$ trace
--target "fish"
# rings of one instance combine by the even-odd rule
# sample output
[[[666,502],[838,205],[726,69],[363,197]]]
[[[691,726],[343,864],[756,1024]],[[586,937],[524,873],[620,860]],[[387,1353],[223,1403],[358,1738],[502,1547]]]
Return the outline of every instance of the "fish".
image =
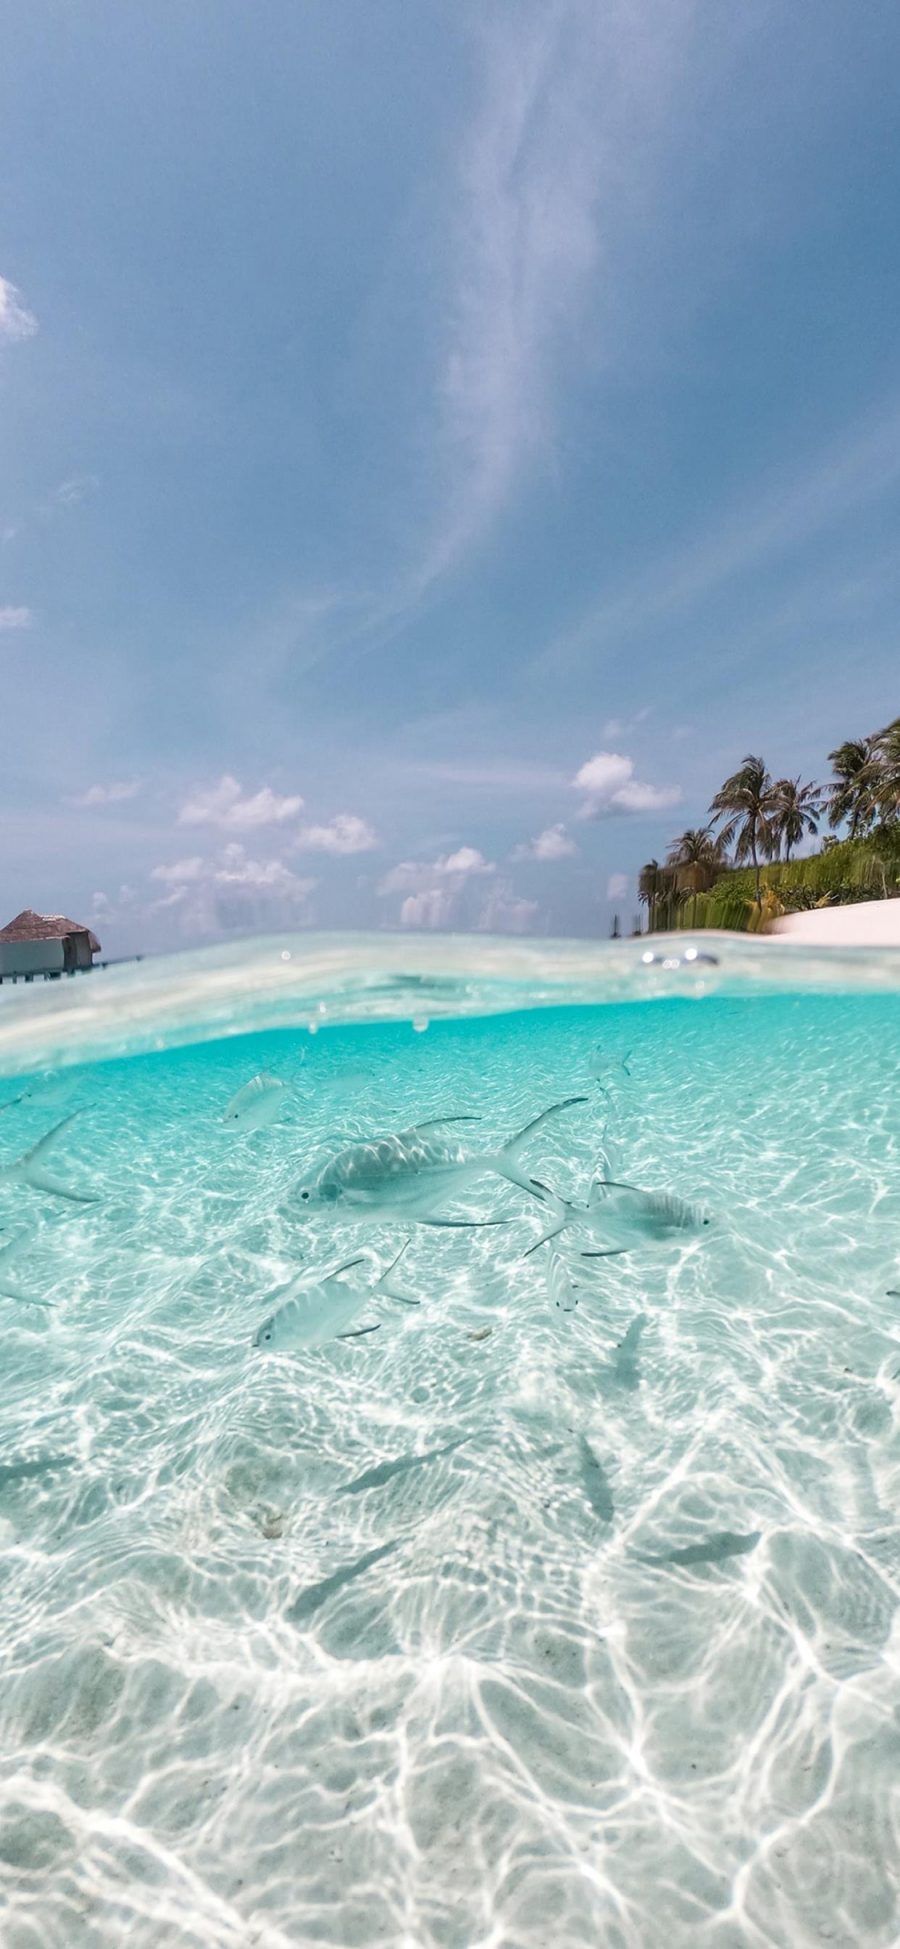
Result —
[[[577,1289],[560,1254],[554,1250],[549,1253],[547,1259],[547,1287],[550,1298],[558,1309],[566,1313],[572,1313],[578,1305]]]
[[[226,1106],[221,1120],[234,1131],[247,1132],[267,1127],[276,1120],[282,1110],[282,1100],[286,1085],[275,1076],[261,1072],[240,1088]]]
[[[492,1335],[493,1329],[490,1325],[467,1332],[466,1337],[469,1341],[477,1343],[484,1341]]]
[[[37,1296],[23,1289],[11,1270],[26,1245],[33,1241],[35,1234],[32,1228],[7,1243],[0,1251],[0,1297],[11,1298],[23,1304],[38,1305],[52,1308],[55,1303],[41,1296]]]
[[[639,1342],[647,1322],[647,1316],[640,1312],[631,1322],[622,1340],[617,1346],[612,1365],[614,1377],[619,1385],[631,1390],[638,1386],[641,1378],[637,1362],[637,1351]]]
[[[589,1100],[584,1097],[571,1097],[541,1112],[495,1152],[470,1154],[458,1140],[434,1134],[450,1124],[480,1120],[469,1116],[437,1118],[395,1134],[351,1145],[324,1164],[309,1181],[298,1186],[296,1196],[308,1213],[320,1210],[372,1216],[375,1221],[394,1215],[433,1225],[464,1228],[505,1220],[457,1221],[433,1217],[433,1207],[443,1194],[452,1197],[485,1174],[498,1175],[534,1196],[533,1181],[518,1168],[519,1155],[528,1138],[550,1117]]]
[[[335,1494],[341,1496],[360,1493],[372,1488],[380,1487],[397,1476],[419,1468],[460,1447],[470,1437],[464,1436],[436,1448],[378,1464],[336,1490]]]
[[[253,1339],[253,1347],[270,1353],[320,1347],[337,1338],[359,1337],[344,1332],[369,1296],[382,1290],[389,1299],[401,1297],[387,1291],[385,1284],[405,1251],[409,1241],[405,1241],[401,1250],[374,1285],[356,1285],[344,1283],[343,1274],[367,1263],[365,1255],[359,1255],[341,1265],[324,1277],[311,1279],[308,1273],[301,1274],[285,1291],[280,1306],[262,1322]],[[415,1305],[419,1302],[402,1299],[401,1303]],[[357,1332],[370,1332],[376,1328],[364,1328]]]
[[[87,1204],[97,1202],[96,1194],[76,1191],[56,1178],[44,1168],[44,1159],[54,1149],[80,1112],[70,1113],[33,1145],[31,1149],[11,1164],[0,1168],[0,1183],[23,1183],[35,1189],[53,1194],[71,1202]]]
[[[586,1258],[616,1256],[640,1246],[668,1244],[698,1234],[711,1224],[710,1216],[670,1193],[646,1191],[631,1185],[601,1177],[594,1180],[585,1205],[581,1206],[563,1199],[538,1180],[532,1180],[533,1189],[553,1210],[553,1225],[527,1252],[526,1257],[571,1227],[603,1240],[602,1247],[581,1253]]]
[[[21,1461],[15,1463],[0,1465],[0,1490],[12,1483],[63,1468],[67,1468],[75,1465],[77,1457],[68,1455],[53,1455]]]
[[[585,1438],[581,1436],[579,1442],[579,1456],[582,1485],[590,1506],[603,1522],[612,1522],[614,1517],[614,1505],[609,1483],[602,1465]]]
[[[731,1557],[750,1553],[757,1545],[761,1537],[761,1531],[744,1534],[729,1532],[715,1532],[702,1542],[669,1552],[642,1555],[643,1562],[659,1565],[670,1564],[679,1567],[690,1567],[707,1564],[714,1564]]]
[[[347,1584],[360,1577],[399,1547],[399,1539],[395,1539],[368,1552],[349,1564],[343,1566],[327,1577],[302,1589],[285,1614],[288,1620],[295,1623],[301,1623],[311,1616],[333,1595]]]

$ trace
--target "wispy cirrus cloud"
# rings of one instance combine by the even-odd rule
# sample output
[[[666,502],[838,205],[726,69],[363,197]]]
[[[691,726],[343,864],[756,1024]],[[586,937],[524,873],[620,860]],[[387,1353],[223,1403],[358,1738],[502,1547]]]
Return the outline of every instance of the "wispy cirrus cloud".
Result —
[[[577,854],[578,847],[568,834],[564,823],[557,823],[547,828],[531,840],[522,844],[516,848],[513,854],[514,859],[547,863],[569,858]]]
[[[451,233],[451,288],[443,310],[447,320],[437,391],[439,422],[438,448],[444,475],[443,512],[420,571],[422,588],[451,567],[482,535],[534,467],[552,455],[557,434],[557,400],[564,372],[570,381],[574,355],[590,363],[603,343],[610,308],[594,304],[587,332],[583,329],[594,273],[629,214],[632,199],[655,162],[656,136],[679,72],[678,52],[687,39],[693,11],[687,0],[647,0],[640,8],[598,7],[593,0],[525,0],[513,12],[479,15],[479,101],[458,149]]]
[[[677,803],[681,795],[678,787],[660,787],[638,780],[635,776],[634,761],[627,755],[600,751],[583,764],[572,781],[574,788],[582,794],[582,802],[577,815],[580,820],[596,820],[631,814],[649,813],[664,809]]]
[[[267,784],[252,794],[245,794],[239,781],[231,775],[225,773],[216,785],[205,789],[197,787],[179,809],[178,822],[184,826],[212,825],[227,831],[254,831],[274,824],[278,826],[294,819],[303,811],[304,801],[300,795],[279,795]]]
[[[8,280],[0,276],[0,338],[12,342],[27,340],[38,331],[38,320],[27,308],[17,287]]]
[[[31,626],[33,619],[32,611],[27,606],[5,605],[0,608],[0,631],[11,631],[25,629]]]

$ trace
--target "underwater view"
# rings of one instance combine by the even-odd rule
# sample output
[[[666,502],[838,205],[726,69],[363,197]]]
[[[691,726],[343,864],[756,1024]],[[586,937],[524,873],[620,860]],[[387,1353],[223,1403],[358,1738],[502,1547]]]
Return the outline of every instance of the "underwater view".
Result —
[[[0,999],[0,1621],[0,1906],[4,1949],[238,1949],[314,1944],[444,1949],[895,1944],[900,1936],[900,1086],[900,965],[890,953],[813,960],[772,943],[691,947],[678,946],[275,941],[7,992]]]

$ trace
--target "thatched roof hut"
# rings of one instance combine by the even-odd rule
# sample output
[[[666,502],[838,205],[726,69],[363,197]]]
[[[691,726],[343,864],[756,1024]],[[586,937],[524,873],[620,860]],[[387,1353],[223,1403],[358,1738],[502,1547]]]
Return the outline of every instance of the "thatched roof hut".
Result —
[[[62,915],[43,915],[26,908],[0,931],[0,977],[39,974],[53,974],[91,968],[94,954],[99,953],[101,944],[91,929]]]

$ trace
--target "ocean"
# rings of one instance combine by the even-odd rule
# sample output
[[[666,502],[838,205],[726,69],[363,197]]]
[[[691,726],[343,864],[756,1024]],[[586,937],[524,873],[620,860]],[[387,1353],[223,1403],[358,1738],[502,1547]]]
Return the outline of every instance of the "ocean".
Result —
[[[697,939],[712,961],[687,960],[685,936],[653,946],[291,938],[143,964],[0,996],[0,1935],[5,1949],[280,1949],[307,1944],[386,1949],[667,1949],[893,1945],[900,1939],[900,956],[813,956],[784,945]],[[434,1224],[385,1208],[299,1195],[348,1147],[450,1117],[438,1138],[489,1155],[549,1106],[576,1098],[525,1140],[521,1169],[577,1208],[558,1240],[538,1247],[551,1205],[490,1171],[435,1186]],[[258,1331],[299,1283],[313,1287],[355,1258],[360,1306],[332,1338],[323,1294],[320,1343],[269,1352]],[[662,1237],[636,1228],[630,1248],[604,1258],[603,1190],[580,1222],[595,1178],[684,1201],[699,1222]],[[222,1121],[236,1093],[260,1073],[280,1081],[272,1123],[254,1130]],[[10,1169],[62,1119],[70,1119],[42,1163],[69,1198]]]

